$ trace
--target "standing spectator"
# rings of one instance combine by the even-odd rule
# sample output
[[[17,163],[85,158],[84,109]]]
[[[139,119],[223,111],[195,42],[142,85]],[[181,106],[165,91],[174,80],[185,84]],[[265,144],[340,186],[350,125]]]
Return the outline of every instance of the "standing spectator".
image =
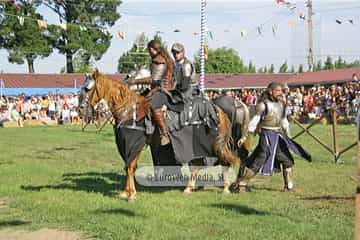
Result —
[[[303,114],[309,116],[309,118],[310,118],[314,117],[312,116],[314,111],[314,99],[312,93],[312,89],[308,89],[306,95],[304,97],[304,109]]]
[[[56,104],[53,96],[49,96],[48,112],[48,117],[49,115],[50,119],[54,120],[56,117]]]
[[[67,124],[70,123],[70,110],[67,104],[65,104],[63,105],[62,114],[62,122],[63,124]]]

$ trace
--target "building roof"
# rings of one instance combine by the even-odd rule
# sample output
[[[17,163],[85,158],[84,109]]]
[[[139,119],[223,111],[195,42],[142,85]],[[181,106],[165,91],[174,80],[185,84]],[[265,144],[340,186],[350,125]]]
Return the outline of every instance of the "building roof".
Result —
[[[282,73],[280,74],[206,74],[205,87],[208,89],[216,89],[220,88],[224,89],[229,88],[227,89],[246,88],[264,88],[270,83],[274,81],[279,82],[285,82],[296,74]]]
[[[360,76],[360,68],[351,68],[347,69],[332,70],[316,72],[308,72],[299,74],[291,73],[267,74],[206,74],[205,81],[205,86],[207,89],[248,88],[263,88],[273,81],[278,82],[285,83],[291,86],[322,84],[343,83],[341,82],[351,81],[354,73]],[[79,88],[82,84],[85,78],[84,74],[0,74],[0,79],[4,80],[5,88]],[[125,74],[105,74],[110,78],[117,81],[121,81],[125,78]]]
[[[4,81],[5,88],[79,88],[85,80],[85,74],[15,74],[9,73],[11,74],[0,74],[0,79],[3,79]],[[106,74],[109,78],[120,81],[126,75],[120,74]]]
[[[353,74],[357,74],[358,77],[360,77],[360,68],[350,68],[346,69],[343,69],[331,70],[315,72],[309,72],[298,74],[296,74],[287,80],[287,84],[291,86],[292,85],[305,85],[322,84],[326,84],[339,83],[351,81],[352,79]]]

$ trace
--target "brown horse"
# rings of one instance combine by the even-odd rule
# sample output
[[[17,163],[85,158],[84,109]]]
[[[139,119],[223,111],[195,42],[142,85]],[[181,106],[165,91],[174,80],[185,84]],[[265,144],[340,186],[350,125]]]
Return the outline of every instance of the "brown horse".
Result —
[[[149,110],[150,102],[145,98],[136,94],[135,92],[130,90],[126,84],[117,82],[110,79],[96,71],[91,75],[87,75],[86,79],[80,99],[80,107],[82,104],[81,99],[88,99],[90,105],[95,106],[102,98],[106,101],[116,122],[114,129],[122,128],[123,124],[136,119],[136,122],[144,119]],[[214,153],[222,166],[229,166],[233,165],[239,161],[238,157],[234,155],[231,149],[232,139],[231,124],[226,114],[218,107],[216,107],[219,118],[217,136],[212,147]],[[125,189],[120,195],[121,197],[128,198],[129,201],[134,201],[136,198],[136,193],[134,177],[135,168],[140,156],[142,148],[145,146],[148,136],[143,132],[139,133],[136,129],[130,133],[139,134],[136,143],[141,143],[138,148],[134,149],[133,157],[130,162],[126,163],[126,172],[127,170]],[[190,193],[194,187],[199,168],[194,168],[190,179],[184,191],[186,193]],[[228,193],[230,184],[228,176],[227,168],[224,168],[224,192]],[[118,136],[115,129],[115,133],[118,149],[123,158],[125,153],[122,152],[118,142]]]

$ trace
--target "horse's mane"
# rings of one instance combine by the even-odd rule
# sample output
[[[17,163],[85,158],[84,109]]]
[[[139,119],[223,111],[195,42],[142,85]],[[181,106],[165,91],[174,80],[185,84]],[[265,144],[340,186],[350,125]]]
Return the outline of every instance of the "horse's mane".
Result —
[[[96,90],[99,98],[105,99],[111,109],[112,113],[115,118],[121,118],[125,110],[129,109],[132,106],[138,102],[139,96],[134,92],[130,90],[126,84],[113,80],[102,74],[97,71],[93,73],[93,78],[96,82]]]

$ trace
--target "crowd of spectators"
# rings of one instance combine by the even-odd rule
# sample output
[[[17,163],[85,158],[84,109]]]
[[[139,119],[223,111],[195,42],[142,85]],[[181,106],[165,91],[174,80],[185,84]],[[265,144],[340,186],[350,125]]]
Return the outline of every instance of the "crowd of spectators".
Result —
[[[284,101],[286,101],[290,114],[294,117],[312,119],[318,118],[327,113],[331,108],[336,109],[338,116],[348,122],[353,122],[357,115],[360,105],[360,84],[358,80],[340,85],[317,85],[310,87],[285,88],[284,95]],[[21,127],[23,120],[39,120],[47,125],[58,124],[71,124],[80,119],[77,110],[79,99],[77,94],[69,94],[63,95],[50,93],[45,96],[28,96],[22,95],[15,97],[2,97],[0,100],[0,127],[4,122],[13,121],[17,121]],[[220,95],[225,94],[240,99],[253,109],[260,99],[264,89],[243,89],[239,90],[215,91],[208,91],[204,94],[210,99],[213,99]]]
[[[70,124],[78,118],[77,106],[78,106],[78,94],[69,94],[63,95],[50,93],[44,96],[30,96],[22,95],[14,97],[3,96],[0,100],[0,126],[6,122],[17,121],[21,127],[24,120],[38,120],[47,125],[66,124]]]
[[[303,86],[294,88],[291,89],[285,86],[284,96],[284,100],[287,104],[289,110],[289,114],[296,118],[311,119],[318,118],[329,112],[330,109],[335,109],[339,118],[347,120],[348,122],[352,122],[356,118],[360,104],[360,83],[357,81],[353,81],[348,83],[340,85],[335,85],[335,84],[327,86],[323,85],[317,85],[307,88]],[[206,94],[209,99],[213,99],[222,94],[225,94],[240,99],[250,107],[255,107],[257,103],[260,99],[264,89],[255,89],[251,90],[245,89],[240,90],[228,90],[224,92],[212,91],[208,91]]]

